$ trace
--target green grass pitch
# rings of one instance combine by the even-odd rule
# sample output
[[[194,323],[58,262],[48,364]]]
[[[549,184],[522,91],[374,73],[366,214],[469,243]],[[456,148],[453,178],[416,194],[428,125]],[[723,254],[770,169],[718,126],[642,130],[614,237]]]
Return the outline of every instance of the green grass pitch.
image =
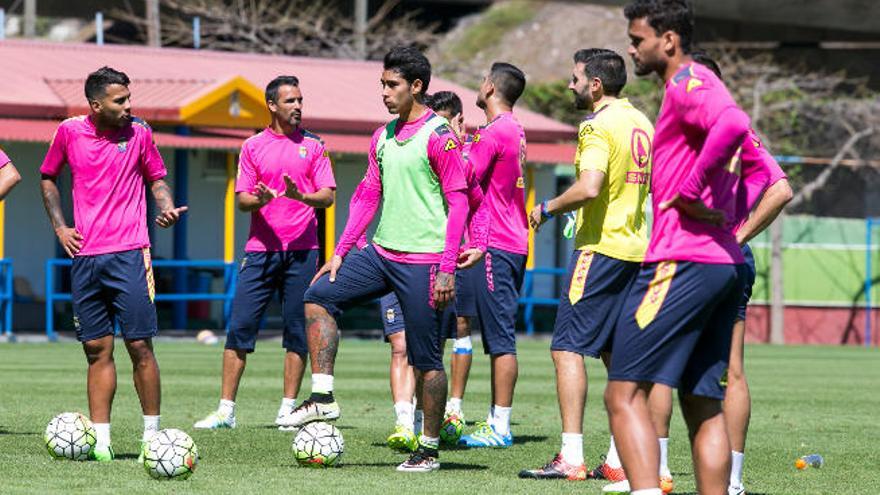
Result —
[[[238,397],[238,430],[213,432],[194,431],[191,424],[217,406],[221,349],[187,342],[161,342],[156,346],[163,379],[163,427],[178,427],[193,434],[202,458],[192,479],[182,482],[151,481],[135,460],[142,424],[125,349],[117,348],[119,383],[114,409],[112,436],[118,459],[110,464],[51,460],[43,447],[42,432],[52,415],[65,411],[87,411],[85,392],[85,361],[77,344],[0,344],[0,493],[230,493],[504,493],[600,493],[603,482],[546,482],[516,479],[518,470],[540,466],[558,450],[560,430],[548,341],[522,341],[520,347],[520,375],[513,412],[515,445],[508,450],[444,451],[441,455],[442,471],[425,475],[394,472],[394,468],[404,457],[385,448],[383,441],[394,425],[388,385],[389,346],[377,341],[343,340],[338,358],[336,388],[343,413],[339,425],[347,443],[341,469],[313,470],[297,467],[290,449],[292,435],[270,427],[280,400],[282,353],[277,342],[261,342],[249,361]],[[745,479],[749,494],[880,494],[880,352],[858,348],[749,346],[747,350],[747,369],[753,395],[753,414],[746,458]],[[585,454],[590,468],[607,448],[608,426],[601,399],[606,374],[599,363],[589,359],[590,394],[585,422]],[[674,412],[670,446],[670,466],[675,476],[676,493],[693,493],[695,489],[685,429],[679,411]],[[477,353],[464,405],[469,422],[484,416],[488,403],[488,359]],[[826,467],[801,472],[792,467],[797,456],[820,452],[826,459]]]

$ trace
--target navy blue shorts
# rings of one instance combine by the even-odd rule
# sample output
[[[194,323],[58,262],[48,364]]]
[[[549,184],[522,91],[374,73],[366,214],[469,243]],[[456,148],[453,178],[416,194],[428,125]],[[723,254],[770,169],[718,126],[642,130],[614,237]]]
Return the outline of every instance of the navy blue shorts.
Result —
[[[230,321],[225,348],[253,352],[255,348],[256,338],[263,316],[274,295],[278,292],[281,299],[284,327],[282,345],[287,351],[303,355],[308,354],[308,349],[305,331],[303,296],[317,270],[318,250],[297,250],[289,251],[247,252],[241,262],[235,296],[232,305]]]
[[[406,326],[404,315],[397,297],[393,291],[380,298],[380,308],[383,324],[383,336],[387,342],[389,336],[405,330]],[[444,310],[442,324],[446,338],[453,339],[457,338],[457,327],[456,314],[455,309],[451,307]],[[459,286],[456,283],[456,295]]]
[[[82,343],[114,334],[114,319],[118,320],[122,337],[127,340],[150,339],[158,334],[157,319],[154,300],[155,288],[149,248],[89,256],[78,256],[73,259],[71,274],[73,313],[77,339]]]
[[[484,352],[491,355],[516,354],[515,328],[519,294],[525,271],[527,256],[493,248],[489,248],[484,258],[470,270],[475,271],[475,275],[466,277],[475,300],[477,311],[477,321],[482,333],[482,341]]]
[[[455,311],[457,316],[473,318],[477,316],[477,310],[475,297],[473,288],[476,284],[475,279],[481,277],[483,272],[478,270],[476,266],[468,269],[456,271],[456,282]]]
[[[742,251],[745,258],[745,266],[746,274],[744,290],[737,310],[736,321],[745,321],[746,317],[747,307],[751,297],[753,288],[756,278],[756,267],[754,257],[751,249],[747,244],[742,246]]]
[[[349,253],[337,274],[335,282],[331,283],[326,274],[307,290],[303,301],[323,306],[332,316],[337,317],[348,307],[373,300],[393,291],[399,300],[401,309],[407,320],[406,339],[408,362],[420,371],[443,370],[443,348],[445,333],[443,329],[444,313],[453,313],[451,306],[445,311],[437,311],[433,298],[433,282],[440,268],[435,264],[408,264],[391,261],[378,254],[372,246],[367,246],[364,250]]]
[[[640,263],[620,260],[597,253],[592,253],[586,250],[577,250],[572,253],[568,269],[567,291],[560,298],[551,346],[552,351],[566,351],[593,357],[599,357],[600,352],[610,350],[613,330],[627,294],[639,271]]]
[[[733,323],[742,294],[745,276],[745,265],[717,264],[667,261],[643,264],[626,300],[614,331],[609,380],[660,383],[679,389],[681,393],[723,400],[725,395],[725,381],[730,351]]]
[[[384,334],[386,341],[389,336],[405,330],[405,322],[400,304],[395,294],[391,292],[380,298],[380,307],[383,324]]]

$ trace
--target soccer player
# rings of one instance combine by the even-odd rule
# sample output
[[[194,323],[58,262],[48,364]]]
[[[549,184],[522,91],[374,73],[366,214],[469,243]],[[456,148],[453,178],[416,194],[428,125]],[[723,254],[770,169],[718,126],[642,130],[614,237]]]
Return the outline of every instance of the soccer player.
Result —
[[[746,312],[756,274],[754,258],[751,250],[747,243],[771,224],[792,197],[792,190],[783,171],[764,146],[757,134],[752,129],[742,145],[740,158],[742,183],[737,201],[737,213],[734,221],[737,241],[742,248],[747,268],[746,284],[741,298],[733,328],[730,358],[727,374],[727,387],[724,403],[725,418],[731,445],[731,470],[727,495],[745,495],[742,479],[745,445],[751,411],[751,400],[744,368],[744,344]],[[721,70],[717,63],[704,52],[696,51],[692,55],[694,61],[708,67],[721,79]]]
[[[449,394],[444,413],[444,423],[458,421],[464,425],[463,400],[472,360],[471,319],[477,316],[472,285],[465,283],[472,270],[457,271],[455,307],[456,317],[451,364],[451,380]],[[476,180],[475,172],[468,160],[472,137],[468,135],[464,124],[463,107],[460,97],[456,93],[449,91],[442,91],[432,94],[428,103],[430,108],[450,122],[450,126],[463,144],[462,154],[468,168],[467,172],[469,179]]]
[[[275,422],[281,430],[291,428],[291,416],[304,372],[308,352],[304,324],[303,296],[318,267],[318,248],[316,208],[327,208],[333,204],[336,187],[328,154],[318,136],[302,128],[303,95],[296,76],[278,76],[267,84],[265,98],[272,120],[268,127],[245,141],[241,149],[236,191],[239,210],[252,213],[250,233],[241,264],[223,356],[221,396],[218,409],[193,426],[200,429],[236,428],[235,399],[248,354],[254,351],[259,325],[268,306],[276,292],[280,293],[284,325],[282,345],[285,349],[283,395]]]
[[[730,470],[730,449],[722,406],[725,394],[723,376],[728,364],[733,323],[744,286],[744,258],[727,219],[734,218],[739,177],[736,170],[727,167],[749,131],[749,120],[715,74],[690,59],[694,15],[686,0],[636,0],[625,8],[631,45],[629,51],[639,75],[657,73],[665,82],[665,94],[656,125],[653,155],[652,192],[654,223],[645,261],[629,293],[615,329],[608,385],[605,396],[612,431],[633,495],[660,495],[658,435],[651,421],[647,398],[655,382],[678,389],[683,415],[689,430],[698,493],[719,494],[726,492]]]
[[[395,430],[387,439],[387,444],[395,450],[406,451],[415,450],[418,445],[417,438],[423,422],[423,412],[419,404],[413,404],[414,382],[413,370],[406,360],[405,321],[397,296],[392,292],[380,298],[380,310],[383,323],[384,337],[391,345],[390,383],[396,419]],[[456,334],[450,335],[454,340],[451,371],[450,397],[445,405],[444,422],[457,420],[463,422],[461,406],[472,357],[469,328],[465,319],[458,315]],[[461,99],[452,91],[441,91],[425,97],[426,106],[448,121],[451,129],[462,143],[462,155],[466,161],[469,144],[465,131]],[[464,301],[468,301],[469,294],[459,283],[462,272],[456,272],[456,292],[455,303],[456,313],[460,312]],[[365,237],[358,244],[361,249],[366,245]],[[475,178],[468,169],[468,179]]]
[[[511,64],[495,62],[482,82],[477,99],[477,106],[483,109],[488,123],[475,131],[468,159],[485,194],[485,200],[491,218],[487,254],[473,269],[464,273],[464,283],[470,287],[475,301],[478,325],[481,331],[484,351],[491,358],[491,402],[486,421],[478,423],[476,431],[461,438],[459,444],[470,448],[491,447],[508,447],[514,444],[510,424],[513,396],[518,373],[515,339],[515,327],[519,292],[523,279],[528,251],[528,223],[525,208],[525,194],[523,173],[526,157],[526,134],[513,113],[513,107],[525,88],[526,80],[522,71]]]
[[[395,293],[407,318],[406,340],[408,361],[415,368],[419,402],[423,405],[425,417],[418,448],[397,470],[409,472],[428,472],[438,469],[439,430],[446,398],[447,382],[442,359],[444,337],[441,325],[443,311],[454,298],[454,275],[460,244],[469,212],[468,193],[459,141],[444,119],[425,107],[423,99],[431,78],[431,67],[427,58],[414,48],[397,47],[385,55],[381,80],[383,102],[390,113],[399,117],[375,131],[371,143],[367,173],[362,183],[358,201],[353,208],[333,258],[320,269],[304,298],[312,373],[312,395],[292,413],[300,425],[312,421],[339,418],[340,410],[333,395],[333,370],[339,339],[336,318],[347,305],[376,298],[391,291]],[[349,253],[378,210],[381,202],[382,210],[372,244],[362,251]]]
[[[73,261],[71,276],[74,323],[78,340],[82,343],[88,364],[87,390],[91,420],[94,424],[97,440],[93,456],[97,461],[111,461],[114,457],[110,434],[111,407],[116,388],[116,371],[114,359],[114,320],[118,322],[134,370],[133,377],[143,413],[143,443],[160,428],[160,387],[159,370],[153,351],[152,339],[157,333],[157,320],[154,299],[154,283],[146,218],[145,186],[149,186],[160,212],[154,221],[162,228],[172,227],[186,210],[187,206],[175,207],[169,187],[163,179],[167,173],[149,127],[143,120],[132,116],[128,75],[108,67],[104,67],[88,75],[84,91],[90,108],[90,115],[69,118],[59,125],[40,169],[42,177],[40,184],[45,207],[60,244]],[[62,209],[56,180],[66,162],[71,168],[73,194],[74,226],[67,226]]]
[[[543,468],[521,471],[520,478],[583,480],[587,475],[583,454],[583,418],[587,392],[587,377],[584,365],[584,355],[596,358],[607,351],[613,328],[628,290],[638,271],[648,243],[645,207],[649,191],[653,127],[647,117],[626,99],[619,96],[626,83],[626,68],[623,58],[613,51],[604,49],[587,49],[576,52],[569,90],[573,91],[576,107],[590,112],[579,127],[577,152],[575,158],[576,182],[560,196],[543,202],[530,212],[530,224],[536,229],[554,215],[577,210],[575,244],[568,270],[568,290],[560,299],[551,348],[556,370],[557,392],[563,426],[561,452]]]
[[[0,150],[0,201],[4,200],[9,193],[21,180],[20,174],[8,156],[1,148]]]

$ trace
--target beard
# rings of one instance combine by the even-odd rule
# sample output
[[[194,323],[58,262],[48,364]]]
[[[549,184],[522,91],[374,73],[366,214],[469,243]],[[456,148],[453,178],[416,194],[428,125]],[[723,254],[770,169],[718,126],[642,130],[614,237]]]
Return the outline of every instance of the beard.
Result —
[[[592,98],[574,92],[574,104],[576,109],[581,110],[588,110],[592,109],[593,105]]]

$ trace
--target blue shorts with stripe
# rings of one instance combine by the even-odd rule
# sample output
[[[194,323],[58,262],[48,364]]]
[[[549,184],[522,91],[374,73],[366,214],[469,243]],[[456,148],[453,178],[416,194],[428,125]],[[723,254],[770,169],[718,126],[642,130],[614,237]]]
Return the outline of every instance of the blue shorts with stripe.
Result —
[[[566,351],[597,358],[602,351],[610,350],[612,333],[627,294],[639,271],[640,263],[621,260],[584,250],[575,250],[572,254],[568,268],[567,291],[561,295],[557,312],[551,347],[552,351]]]
[[[283,332],[282,345],[287,351],[303,355],[308,354],[308,349],[305,330],[303,296],[317,270],[318,258],[318,250],[308,250],[247,252],[241,262],[235,296],[233,301],[225,348],[254,352],[257,334],[265,312],[276,292],[280,295],[284,328]]]
[[[473,294],[477,311],[477,323],[481,331],[484,353],[491,355],[516,354],[515,328],[518,306],[519,292],[524,278],[527,256],[490,247],[482,260],[468,270],[475,271],[472,275],[467,276],[465,280]]]
[[[443,369],[443,345],[446,337],[443,329],[444,313],[452,313],[451,304],[445,311],[437,309],[433,299],[433,285],[440,268],[435,264],[407,264],[385,259],[370,245],[363,250],[348,254],[339,270],[335,281],[331,283],[327,275],[320,278],[305,294],[304,302],[322,306],[336,318],[348,307],[373,300],[392,292],[396,295],[407,323],[406,339],[408,362],[417,369],[423,371]]]
[[[86,342],[114,334],[114,320],[118,321],[122,337],[127,340],[150,339],[158,334],[156,310],[154,300],[154,281],[149,248],[121,252],[87,256],[76,256],[72,261],[71,278],[74,321],[77,338],[80,342]]]
[[[742,295],[746,277],[744,265],[665,261],[643,264],[628,295],[614,331],[612,356],[608,380],[660,383],[680,389],[680,393],[707,397],[720,400],[724,398],[733,324]]]
[[[747,244],[742,246],[742,251],[745,258],[746,279],[743,293],[737,312],[736,321],[745,321],[746,317],[747,307],[751,297],[753,288],[756,278],[756,267],[753,253],[750,247]]]

